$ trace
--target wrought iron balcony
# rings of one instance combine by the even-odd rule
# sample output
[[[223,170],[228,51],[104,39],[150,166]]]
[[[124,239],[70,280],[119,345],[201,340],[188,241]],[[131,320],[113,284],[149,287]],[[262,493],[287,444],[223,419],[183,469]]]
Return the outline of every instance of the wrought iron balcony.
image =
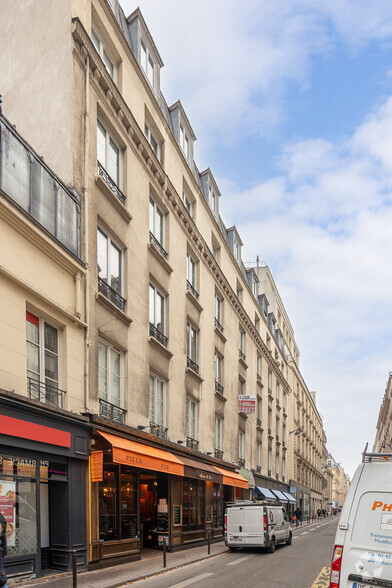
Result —
[[[150,336],[155,338],[160,343],[167,348],[167,344],[168,338],[151,323],[149,323],[149,332]]]
[[[187,357],[187,367],[191,369],[196,373],[198,374],[199,372],[199,368],[198,364],[194,362],[191,358]]]
[[[239,351],[239,358],[243,360],[244,361],[246,360],[246,356],[240,348]]]
[[[158,240],[153,234],[150,230],[149,235],[149,239],[150,241],[161,254],[166,260],[168,255],[168,254],[162,245]]]
[[[223,451],[218,449],[214,449],[214,457],[218,459],[223,459]]]
[[[199,441],[194,439],[190,437],[187,437],[186,442],[187,447],[193,449],[197,451],[198,449]]]
[[[224,393],[224,389],[223,385],[221,385],[216,379],[215,382],[215,391],[216,391],[223,395]]]
[[[198,299],[199,295],[198,293],[192,284],[187,279],[186,284],[187,290],[190,291],[193,296],[197,299]]]
[[[258,372],[257,375],[257,381],[261,381],[261,376]]]
[[[125,420],[126,410],[118,406],[99,398],[99,406],[100,416],[104,416],[118,423],[125,424]]]
[[[256,467],[256,471],[257,473],[261,473],[261,466],[259,465],[257,466]]]
[[[286,443],[283,439],[282,444],[283,448],[286,447]]]
[[[257,418],[256,423],[257,426],[261,428],[261,419],[259,418]]]
[[[124,311],[126,302],[124,298],[119,294],[105,281],[102,278],[98,277],[98,290],[122,311]]]
[[[155,435],[158,437],[163,439],[167,439],[167,432],[168,428],[162,426],[152,422],[151,421],[149,425],[150,427],[150,433]]]
[[[245,459],[241,458],[239,458],[239,467],[240,469],[244,469],[245,467]]]
[[[279,398],[276,398],[276,405],[280,410],[280,403]]]
[[[41,402],[47,404],[61,408],[63,407],[63,399],[65,391],[61,390],[55,385],[48,382],[41,382],[32,378],[28,377],[28,393],[30,398]]]
[[[276,440],[276,444],[279,445],[280,445],[280,442],[279,435],[277,435],[275,436]]]
[[[273,397],[272,391],[269,387],[268,389],[268,394],[272,399]]]
[[[215,326],[219,331],[223,333],[224,328],[223,327],[217,318],[214,319]]]
[[[124,206],[125,204],[126,198],[117,185],[107,172],[100,162],[98,160],[97,164],[98,170],[98,174],[104,181],[106,183],[113,193],[120,201]]]
[[[271,470],[268,470],[268,476],[271,476]]]

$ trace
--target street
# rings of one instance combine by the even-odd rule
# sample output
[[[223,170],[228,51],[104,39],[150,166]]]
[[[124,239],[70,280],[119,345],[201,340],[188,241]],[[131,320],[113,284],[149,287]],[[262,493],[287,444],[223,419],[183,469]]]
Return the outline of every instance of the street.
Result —
[[[311,525],[302,528],[294,529],[292,546],[278,546],[274,554],[270,554],[254,549],[243,550],[233,553],[226,553],[208,560],[193,564],[143,580],[133,583],[139,588],[147,587],[156,588],[184,588],[191,585],[195,587],[199,586],[215,588],[237,586],[244,588],[252,588],[256,586],[266,588],[310,588],[315,583],[315,587],[328,585],[321,582],[314,583],[325,566],[329,568],[338,518],[325,518]]]

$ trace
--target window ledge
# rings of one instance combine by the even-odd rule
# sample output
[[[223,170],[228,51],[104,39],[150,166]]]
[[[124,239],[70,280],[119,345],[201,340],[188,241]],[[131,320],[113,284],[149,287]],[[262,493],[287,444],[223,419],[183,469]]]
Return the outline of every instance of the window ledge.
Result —
[[[225,395],[219,392],[220,391],[215,390],[215,393],[216,397],[220,399],[221,401],[226,402],[227,400],[228,399],[224,396]]]
[[[186,372],[196,379],[196,380],[201,383],[205,380],[197,373],[193,370],[191,368],[187,367],[186,370]]]
[[[167,261],[154,245],[154,244],[150,242],[149,241],[148,246],[149,251],[153,254],[167,272],[170,275],[173,271],[172,267],[170,265]]]
[[[216,326],[214,327],[215,333],[221,339],[223,343],[226,343],[227,339],[223,334],[221,330],[217,327]]]
[[[148,341],[154,346],[165,355],[170,359],[173,357],[173,354],[153,336],[149,336]]]
[[[186,295],[192,303],[200,313],[203,311],[203,307],[200,304],[196,298],[191,292],[190,290],[186,290]]]
[[[264,429],[263,429],[261,425],[256,425],[256,429],[262,432],[263,432]]]
[[[239,412],[239,416],[240,416],[245,419],[248,419],[248,414],[244,413],[240,411]]]
[[[122,311],[113,303],[100,292],[97,292],[95,296],[97,301],[110,310],[123,322],[128,326],[132,323],[133,319],[132,319],[126,314]]]
[[[132,219],[132,217],[125,207],[120,201],[103,179],[98,175],[95,176],[95,181],[97,185],[108,199],[114,206],[123,217],[128,224]]]
[[[257,385],[262,389],[264,386],[261,381],[262,380],[257,380]]]
[[[247,369],[248,369],[248,366],[246,362],[240,357],[239,356],[239,361],[244,368]]]

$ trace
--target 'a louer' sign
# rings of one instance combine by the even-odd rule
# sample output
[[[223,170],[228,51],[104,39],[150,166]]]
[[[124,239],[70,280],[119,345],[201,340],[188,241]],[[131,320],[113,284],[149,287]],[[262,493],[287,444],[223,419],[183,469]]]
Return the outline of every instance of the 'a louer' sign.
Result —
[[[255,412],[256,400],[256,396],[246,395],[239,395],[239,411],[245,414],[250,414]]]

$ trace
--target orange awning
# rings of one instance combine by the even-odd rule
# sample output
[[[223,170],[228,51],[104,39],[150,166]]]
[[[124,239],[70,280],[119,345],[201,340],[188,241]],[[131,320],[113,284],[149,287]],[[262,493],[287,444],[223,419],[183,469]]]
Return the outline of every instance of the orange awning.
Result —
[[[150,446],[130,440],[98,430],[97,432],[107,441],[112,445],[113,462],[156,471],[183,476],[184,474],[184,464],[175,456],[169,452]]]
[[[248,480],[239,474],[235,472],[221,468],[217,466],[214,466],[219,472],[223,474],[223,484],[241,488],[248,489]]]

